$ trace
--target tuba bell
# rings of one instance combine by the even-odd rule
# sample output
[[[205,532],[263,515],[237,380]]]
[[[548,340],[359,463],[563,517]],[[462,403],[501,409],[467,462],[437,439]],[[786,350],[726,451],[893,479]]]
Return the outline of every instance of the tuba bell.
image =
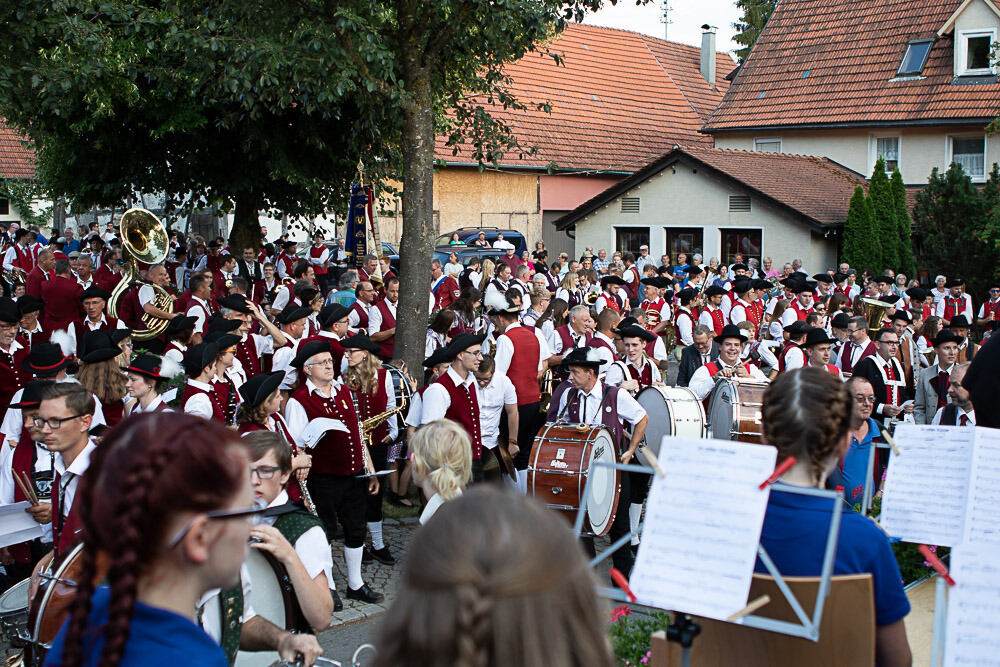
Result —
[[[119,233],[122,243],[123,255],[122,259],[125,266],[125,275],[113,291],[108,304],[108,312],[114,317],[118,317],[120,299],[132,288],[141,284],[149,284],[153,287],[155,295],[154,306],[166,312],[172,312],[174,298],[164,288],[139,279],[137,263],[158,264],[166,258],[169,250],[169,241],[165,225],[150,211],[140,208],[133,208],[123,212],[119,225]],[[133,331],[132,338],[136,340],[148,340],[160,336],[166,329],[170,319],[162,319],[142,312],[140,319],[147,328]]]
[[[864,315],[867,320],[869,336],[874,340],[878,333],[883,327],[883,322],[886,312],[893,306],[880,300],[862,296],[861,300],[864,311]]]

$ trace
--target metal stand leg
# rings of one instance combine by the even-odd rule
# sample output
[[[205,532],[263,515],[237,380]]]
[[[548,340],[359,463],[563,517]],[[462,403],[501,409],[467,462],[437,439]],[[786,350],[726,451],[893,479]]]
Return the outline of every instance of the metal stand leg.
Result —
[[[945,641],[947,610],[947,583],[944,577],[939,576],[936,581],[932,638],[931,661],[931,667],[939,667],[942,663],[944,639]]]
[[[690,667],[691,661],[691,649],[694,639],[701,631],[700,625],[692,620],[690,616],[683,614],[675,614],[674,621],[667,627],[666,634],[668,641],[679,643],[682,648],[682,667]]]

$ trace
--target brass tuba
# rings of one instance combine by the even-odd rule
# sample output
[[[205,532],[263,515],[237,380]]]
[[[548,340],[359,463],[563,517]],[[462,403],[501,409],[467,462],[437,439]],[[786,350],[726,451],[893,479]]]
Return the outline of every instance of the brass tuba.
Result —
[[[125,266],[125,274],[112,293],[108,306],[108,312],[114,317],[118,317],[119,302],[129,289],[139,284],[151,284],[155,293],[154,306],[166,312],[172,312],[174,297],[163,288],[141,280],[138,276],[137,261],[149,264],[158,264],[166,258],[169,250],[169,241],[165,225],[150,211],[140,208],[133,208],[123,212],[119,225],[119,233],[122,243],[123,255],[122,260]],[[147,340],[161,336],[170,321],[142,313],[140,319],[147,328],[143,330],[133,330],[132,338],[136,340]]]
[[[875,339],[878,333],[883,327],[883,322],[886,312],[893,307],[889,304],[880,300],[867,297],[861,297],[861,301],[864,309],[864,315],[867,320],[868,326],[868,331],[871,338]]]

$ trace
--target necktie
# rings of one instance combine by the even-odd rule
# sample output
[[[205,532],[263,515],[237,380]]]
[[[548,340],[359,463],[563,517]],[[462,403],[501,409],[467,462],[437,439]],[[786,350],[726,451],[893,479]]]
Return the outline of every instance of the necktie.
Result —
[[[969,422],[968,417],[965,413],[960,416],[959,424],[960,426],[964,426],[968,425]]]
[[[580,417],[581,419],[581,423],[588,423],[587,414],[587,394],[581,394],[581,413]]]

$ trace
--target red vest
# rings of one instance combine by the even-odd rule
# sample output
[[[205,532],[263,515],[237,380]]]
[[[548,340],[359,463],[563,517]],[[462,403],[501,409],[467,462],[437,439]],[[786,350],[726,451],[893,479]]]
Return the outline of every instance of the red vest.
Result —
[[[77,535],[82,527],[77,505],[74,501],[64,521],[60,521],[61,511],[59,500],[61,476],[55,473],[52,487],[51,500],[52,527],[53,533],[53,552],[56,557],[69,552],[76,541]],[[77,482],[75,500],[80,492],[83,480],[81,479]]]
[[[630,282],[626,282],[623,286],[630,300],[634,303],[638,300],[638,292],[640,281],[640,277],[638,269],[634,265],[627,268],[623,273],[622,279],[625,279],[625,274],[631,271],[634,275],[634,280]]]
[[[798,320],[805,321],[809,313],[813,312],[814,308],[812,306],[807,310],[803,310],[797,299],[789,306],[796,314]]]
[[[851,360],[853,345],[849,340],[842,345],[841,354],[841,362],[840,367],[843,373],[853,373],[853,369],[854,365]],[[873,341],[870,341],[858,359],[858,362],[869,356],[876,354],[876,347]]]
[[[445,417],[458,422],[469,435],[472,446],[472,456],[475,461],[481,459],[482,444],[480,416],[477,396],[474,382],[467,387],[458,387],[447,371],[434,381],[444,387],[449,394],[450,404]],[[538,384],[536,380],[536,395]]]
[[[16,254],[15,265],[22,269],[26,274],[34,268],[34,255],[29,249],[25,248],[18,244],[13,245]]]
[[[652,369],[652,364],[648,359],[645,363],[641,372],[637,371],[634,366],[627,362],[627,359],[619,362],[627,372],[628,377],[639,382],[640,388],[651,386],[653,382]]]
[[[574,346],[573,333],[568,324],[556,328],[555,331],[561,340],[562,346],[560,354],[563,355],[567,354]]]
[[[845,286],[844,288],[836,287],[833,289],[833,293],[842,294],[847,300],[847,305],[851,306],[853,300],[851,297],[851,289]]]
[[[23,388],[32,377],[31,373],[23,370],[22,363],[29,354],[29,349],[22,347],[11,354],[0,349],[0,405],[5,409],[11,402],[12,397],[18,390]]]
[[[721,368],[717,362],[710,362],[704,365],[708,370],[710,377],[714,377],[720,372]],[[746,369],[748,373],[751,373],[751,363],[743,363],[742,366]]]
[[[213,420],[219,421],[225,424],[225,413],[223,408],[215,391],[207,391],[189,384],[185,386],[181,401],[182,411],[189,399],[196,395],[201,394],[207,395],[211,401],[213,412]]]
[[[383,300],[376,305],[382,316],[382,320],[380,332],[396,328],[396,319],[390,309],[387,301]],[[394,335],[378,343],[380,348],[379,356],[383,358],[391,358],[394,350]]]
[[[958,314],[960,314],[965,306],[965,301],[964,296],[955,299],[949,296],[944,299],[945,305],[943,315],[943,319],[949,321]]]
[[[778,354],[778,371],[783,373],[786,369],[786,356],[790,349],[794,348],[802,351],[805,355],[803,348],[798,344],[790,342],[787,342]]]
[[[694,316],[690,312],[678,309],[674,313],[675,340],[675,344],[681,346],[687,345],[681,340],[680,335],[679,328],[677,324],[682,316],[691,320],[692,326],[692,332],[694,325]]]
[[[592,347],[598,348],[602,348],[610,350],[612,354],[612,358],[617,358],[618,353],[612,344],[601,338],[598,338],[592,334],[587,336],[587,344]]]
[[[364,307],[363,308],[357,300],[351,305],[351,310],[358,314],[358,330],[367,332],[369,324],[369,317],[367,312]]]
[[[124,403],[121,399],[116,401],[102,401],[102,408],[106,423],[108,427],[114,426],[122,420],[124,413]]]
[[[324,244],[320,244],[319,246],[313,245],[309,250],[309,256],[314,259],[318,259],[322,256],[323,252],[326,248]],[[327,268],[319,264],[312,263],[315,275],[325,275],[327,272]]]
[[[721,308],[716,308],[712,309],[707,309],[712,319],[713,327],[716,336],[720,335],[725,325],[725,317]]]
[[[387,370],[379,368],[377,372],[375,393],[371,394],[358,390],[349,390],[356,395],[359,412],[359,419],[363,420],[368,419],[386,411],[388,398],[385,388]],[[370,442],[374,445],[379,444],[388,434],[388,422],[383,422],[372,432]]]
[[[540,392],[538,380],[538,366],[540,358],[540,347],[533,329],[519,326],[509,329],[500,336],[505,336],[511,341],[514,351],[507,374],[515,388],[518,398],[518,406],[540,402]]]
[[[240,361],[246,373],[247,379],[261,373],[261,356],[257,350],[256,345],[256,341],[252,335],[248,334],[245,339],[238,343],[236,349],[235,358]]]
[[[339,420],[349,429],[349,433],[331,430],[326,433],[316,444],[312,451],[312,463],[311,474],[321,474],[345,476],[360,473],[364,467],[364,455],[358,415],[354,408],[351,393],[345,386],[340,385],[335,393],[329,398],[308,391],[308,386],[304,382],[290,395],[302,405],[310,421],[320,418],[327,418]]]
[[[204,317],[200,331],[195,331],[195,333],[200,333],[203,335],[207,332],[208,324],[211,314],[210,309],[208,308],[199,301],[192,298],[189,303],[188,308],[188,313],[192,310],[199,310],[203,312]]]
[[[651,330],[661,322],[662,314],[662,308],[666,302],[661,296],[655,301],[643,300],[639,307],[645,312],[646,328]]]
[[[284,264],[285,270],[285,276],[293,278],[294,260],[283,251],[278,254],[276,261],[276,267]]]

